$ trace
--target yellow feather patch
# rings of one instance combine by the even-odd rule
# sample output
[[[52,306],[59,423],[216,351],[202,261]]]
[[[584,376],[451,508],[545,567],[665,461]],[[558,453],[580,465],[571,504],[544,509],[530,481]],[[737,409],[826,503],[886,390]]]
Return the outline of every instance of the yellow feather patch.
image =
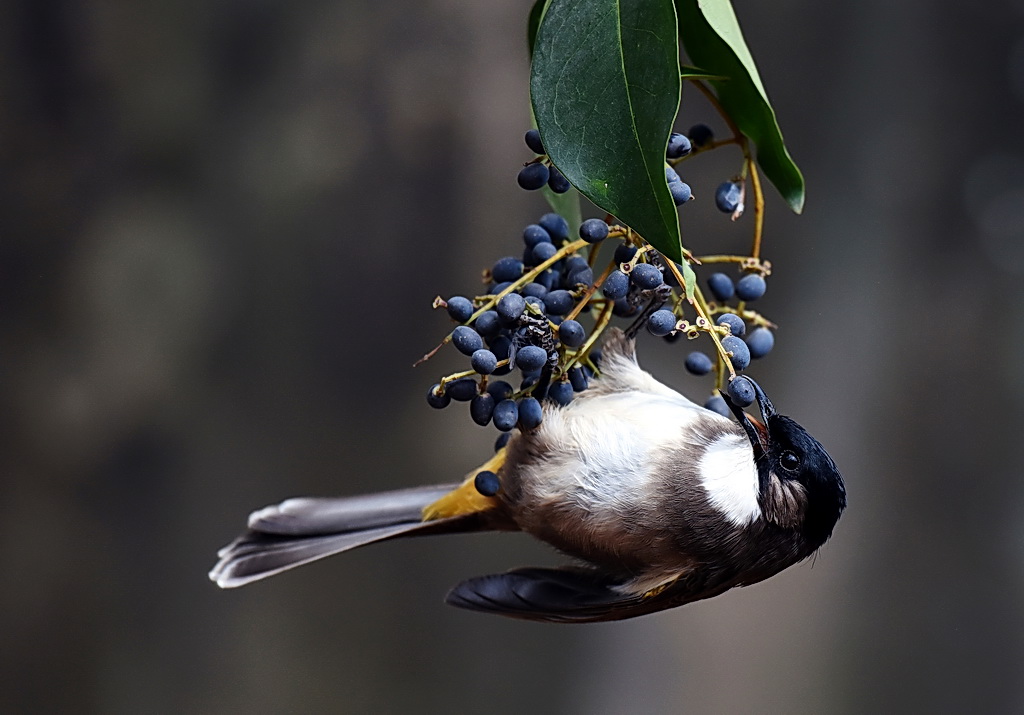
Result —
[[[490,459],[478,468],[471,471],[460,486],[423,509],[423,522],[475,513],[488,510],[494,507],[498,502],[497,498],[484,496],[476,489],[475,482],[476,475],[482,471],[491,471],[500,476],[500,470],[505,461],[506,448],[502,448]]]

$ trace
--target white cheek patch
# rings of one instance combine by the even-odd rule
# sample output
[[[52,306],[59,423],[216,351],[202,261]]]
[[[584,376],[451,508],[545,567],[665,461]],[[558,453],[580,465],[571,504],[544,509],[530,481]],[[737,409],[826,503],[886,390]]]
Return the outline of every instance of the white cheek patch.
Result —
[[[707,493],[710,503],[725,515],[734,526],[746,526],[761,516],[761,511],[757,501],[758,489],[758,475],[751,448],[746,438],[729,434],[720,438],[709,445],[698,466],[700,483]]]

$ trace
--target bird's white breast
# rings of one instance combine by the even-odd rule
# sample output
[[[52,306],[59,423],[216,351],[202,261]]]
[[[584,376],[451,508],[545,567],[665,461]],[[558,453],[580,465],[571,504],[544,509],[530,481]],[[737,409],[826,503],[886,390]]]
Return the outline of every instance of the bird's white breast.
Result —
[[[730,522],[737,526],[744,526],[756,520],[761,514],[758,498],[759,485],[758,474],[751,447],[746,437],[728,433],[718,438],[707,447],[699,462],[698,471],[700,482],[707,493],[710,503],[725,515]]]

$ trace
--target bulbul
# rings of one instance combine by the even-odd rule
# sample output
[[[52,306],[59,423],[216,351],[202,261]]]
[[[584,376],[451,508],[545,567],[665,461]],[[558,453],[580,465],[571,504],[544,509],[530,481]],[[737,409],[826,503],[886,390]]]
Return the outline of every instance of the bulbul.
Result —
[[[465,580],[448,593],[447,602],[457,607],[537,621],[581,623],[627,619],[715,596],[732,588],[757,583],[812,555],[830,536],[847,502],[844,482],[832,459],[815,439],[791,418],[778,414],[761,388],[754,384],[762,420],[754,420],[730,401],[737,422],[697,405],[638,367],[634,341],[615,330],[604,345],[601,375],[566,407],[547,406],[539,428],[516,433],[485,467],[498,475],[497,493],[476,487],[476,470],[461,484],[424,487],[349,498],[293,498],[250,514],[247,531],[223,550],[209,577],[223,588],[237,587],[333,554],[397,537],[490,530],[523,530],[577,560],[563,568],[525,568]]]

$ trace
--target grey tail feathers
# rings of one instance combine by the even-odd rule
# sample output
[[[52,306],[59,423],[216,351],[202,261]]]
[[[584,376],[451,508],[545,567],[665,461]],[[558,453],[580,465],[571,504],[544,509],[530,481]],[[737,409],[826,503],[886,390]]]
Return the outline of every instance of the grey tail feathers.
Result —
[[[223,588],[234,588],[328,556],[372,543],[400,537],[479,530],[485,527],[479,515],[475,514],[427,522],[421,520],[422,509],[459,485],[450,484],[401,490],[347,498],[294,498],[253,512],[249,517],[247,531],[218,552],[219,560],[209,574],[210,579]]]

